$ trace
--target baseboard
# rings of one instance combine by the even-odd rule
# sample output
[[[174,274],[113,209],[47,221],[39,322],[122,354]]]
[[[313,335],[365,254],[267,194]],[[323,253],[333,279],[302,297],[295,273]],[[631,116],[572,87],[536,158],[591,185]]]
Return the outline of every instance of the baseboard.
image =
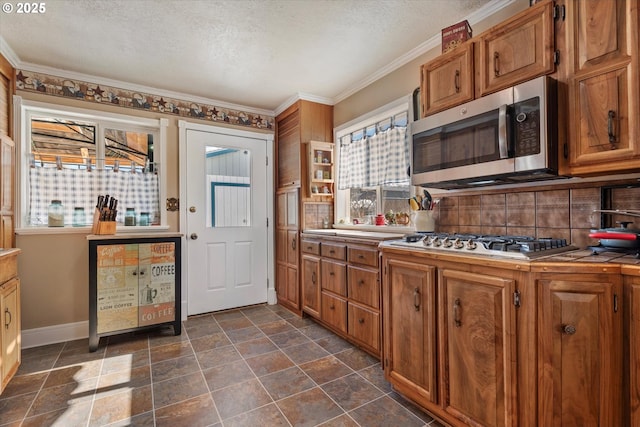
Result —
[[[81,322],[63,324],[31,329],[21,331],[21,345],[22,349],[40,346],[85,338],[89,336],[89,321],[83,321]]]

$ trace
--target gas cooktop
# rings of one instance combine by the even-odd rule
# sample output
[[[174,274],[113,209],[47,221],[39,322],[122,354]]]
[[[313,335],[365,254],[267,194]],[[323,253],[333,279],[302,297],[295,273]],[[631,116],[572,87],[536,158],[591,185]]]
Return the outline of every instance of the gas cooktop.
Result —
[[[415,249],[427,250],[439,252],[452,252],[461,254],[502,257],[527,260],[578,249],[567,244],[566,239],[544,238],[537,238],[526,236],[511,236],[439,233],[418,233],[405,236],[402,240],[389,241],[386,245],[407,247]]]

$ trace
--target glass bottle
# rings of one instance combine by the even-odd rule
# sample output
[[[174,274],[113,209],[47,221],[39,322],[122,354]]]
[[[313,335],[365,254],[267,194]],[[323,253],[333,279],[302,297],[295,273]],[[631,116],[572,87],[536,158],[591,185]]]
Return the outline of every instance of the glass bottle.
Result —
[[[64,211],[61,200],[51,200],[51,203],[48,208],[48,227],[64,227]]]
[[[141,212],[139,220],[139,225],[142,226],[146,226],[150,225],[150,221],[149,212]]]
[[[124,223],[125,226],[135,226],[136,224],[136,215],[135,208],[126,208],[125,218]]]
[[[86,219],[85,214],[84,207],[74,207],[73,217],[72,224],[75,227],[82,227],[86,225]]]

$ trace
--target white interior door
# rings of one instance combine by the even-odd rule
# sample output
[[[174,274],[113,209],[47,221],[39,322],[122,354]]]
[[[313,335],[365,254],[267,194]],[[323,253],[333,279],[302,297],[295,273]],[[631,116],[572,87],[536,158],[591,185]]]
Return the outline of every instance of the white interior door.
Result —
[[[192,129],[186,129],[186,171],[182,172],[186,178],[187,304],[190,315],[267,302],[268,254],[267,199],[267,143],[263,140]]]

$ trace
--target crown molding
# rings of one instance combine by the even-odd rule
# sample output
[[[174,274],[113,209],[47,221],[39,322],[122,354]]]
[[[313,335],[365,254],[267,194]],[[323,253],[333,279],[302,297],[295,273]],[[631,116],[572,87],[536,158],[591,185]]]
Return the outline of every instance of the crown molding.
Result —
[[[0,52],[11,65],[14,68],[19,68],[19,64],[20,62],[18,57],[8,44],[0,34]]]
[[[333,106],[352,95],[415,59],[423,55],[432,49],[441,45],[441,34],[436,34],[415,48],[397,58],[368,77],[361,80],[357,85],[353,86],[342,92],[333,98]],[[480,9],[468,15],[462,20],[466,19],[472,25],[485,19],[518,0],[493,0]]]
[[[298,92],[288,98],[277,107],[274,111],[274,117],[278,115],[287,109],[291,105],[299,100],[304,100],[323,104],[330,105],[334,105],[334,100],[330,98],[323,97],[307,93]]]

